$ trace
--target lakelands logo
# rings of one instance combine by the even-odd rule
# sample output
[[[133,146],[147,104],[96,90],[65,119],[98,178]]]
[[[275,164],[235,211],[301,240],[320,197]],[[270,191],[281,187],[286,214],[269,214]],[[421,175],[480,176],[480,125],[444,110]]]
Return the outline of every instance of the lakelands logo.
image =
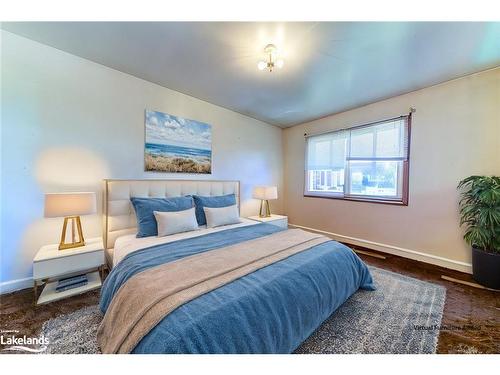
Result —
[[[5,351],[22,351],[32,353],[40,353],[45,351],[50,340],[43,335],[39,337],[29,337],[25,335],[20,336],[18,335],[19,331],[15,330],[0,330],[0,344],[7,347],[2,350]]]

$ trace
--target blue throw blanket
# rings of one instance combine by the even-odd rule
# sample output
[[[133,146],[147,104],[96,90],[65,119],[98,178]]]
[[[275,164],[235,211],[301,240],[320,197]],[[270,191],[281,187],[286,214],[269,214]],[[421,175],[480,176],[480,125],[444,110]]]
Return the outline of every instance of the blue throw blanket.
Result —
[[[168,315],[139,342],[132,353],[291,353],[329,316],[359,288],[374,290],[373,282],[367,267],[352,250],[335,241],[329,241],[254,272],[199,297],[181,306]],[[101,295],[100,308],[105,313],[115,293],[132,276],[147,269],[188,256],[268,235],[283,229],[267,224],[259,224],[214,233],[160,245],[137,251],[126,256],[111,272],[103,284]]]

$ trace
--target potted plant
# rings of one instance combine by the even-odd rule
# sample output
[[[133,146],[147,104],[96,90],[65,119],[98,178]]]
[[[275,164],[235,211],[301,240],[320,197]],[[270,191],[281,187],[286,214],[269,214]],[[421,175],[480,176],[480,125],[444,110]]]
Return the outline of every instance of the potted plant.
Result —
[[[494,176],[471,176],[459,182],[458,189],[461,189],[461,197],[459,205],[460,209],[460,225],[465,226],[466,230],[464,236],[465,241],[472,246],[472,255],[473,277],[477,282],[487,287],[495,289],[500,289],[500,177]]]

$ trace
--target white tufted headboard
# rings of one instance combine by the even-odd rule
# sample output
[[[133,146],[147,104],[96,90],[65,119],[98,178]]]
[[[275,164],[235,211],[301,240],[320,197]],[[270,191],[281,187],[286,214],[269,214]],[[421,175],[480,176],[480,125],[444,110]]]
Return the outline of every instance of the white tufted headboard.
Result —
[[[106,249],[110,249],[114,247],[115,240],[120,236],[138,232],[135,213],[130,200],[131,197],[171,197],[188,195],[193,194],[207,196],[211,196],[231,194],[235,194],[238,207],[240,207],[240,181],[189,180],[155,180],[151,179],[139,180],[122,180],[106,179],[104,182],[104,218],[103,222],[104,228],[104,241]]]

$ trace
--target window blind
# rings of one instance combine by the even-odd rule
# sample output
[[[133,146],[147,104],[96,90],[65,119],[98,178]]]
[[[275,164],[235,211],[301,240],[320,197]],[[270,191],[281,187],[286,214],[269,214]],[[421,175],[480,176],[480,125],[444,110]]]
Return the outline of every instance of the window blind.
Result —
[[[365,199],[402,200],[404,193],[409,156],[409,115],[400,117],[348,129],[339,130],[317,135],[307,136],[307,142],[305,184],[305,195],[311,195],[341,197],[361,197]]]

